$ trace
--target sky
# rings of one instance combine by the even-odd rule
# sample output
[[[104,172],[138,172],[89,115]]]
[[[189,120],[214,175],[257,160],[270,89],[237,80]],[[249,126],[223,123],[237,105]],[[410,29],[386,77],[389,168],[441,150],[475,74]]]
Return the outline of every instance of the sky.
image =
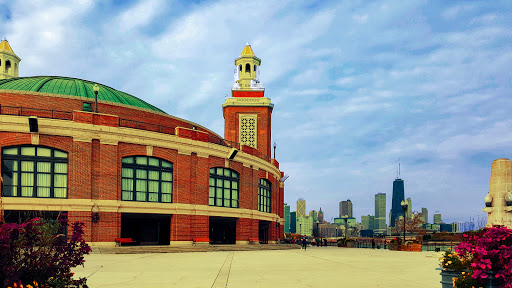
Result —
[[[512,3],[508,1],[286,1],[171,1],[159,0],[137,1],[42,1],[0,1],[0,37],[6,37],[20,59],[20,76],[50,75],[75,77],[101,83],[136,96],[172,115],[193,121],[224,136],[222,106],[233,85],[234,59],[239,56],[246,42],[250,43],[257,57],[262,59],[260,80],[265,87],[265,95],[275,104],[272,116],[272,141],[277,143],[276,157],[281,169],[290,176],[285,183],[285,200],[295,211],[297,198],[305,198],[307,211],[323,209],[327,222],[338,216],[338,202],[350,199],[357,222],[361,215],[374,215],[374,194],[387,193],[387,210],[391,209],[392,185],[399,161],[406,197],[412,197],[413,211],[429,210],[430,222],[437,210],[447,223],[485,217],[483,199],[489,190],[490,168],[494,159],[511,157],[512,135],[511,109],[512,105]]]

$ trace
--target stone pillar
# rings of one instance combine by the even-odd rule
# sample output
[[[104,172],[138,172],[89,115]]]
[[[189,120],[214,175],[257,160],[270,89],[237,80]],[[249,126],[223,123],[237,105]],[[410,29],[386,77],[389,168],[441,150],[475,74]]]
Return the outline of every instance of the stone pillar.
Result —
[[[511,161],[507,158],[501,158],[493,161],[491,165],[491,172],[489,193],[492,198],[492,207],[487,207],[482,210],[488,213],[488,219],[486,227],[491,227],[494,225],[504,225],[509,228],[512,228],[512,206],[508,207],[507,208],[505,198],[508,192],[512,192],[512,172]]]

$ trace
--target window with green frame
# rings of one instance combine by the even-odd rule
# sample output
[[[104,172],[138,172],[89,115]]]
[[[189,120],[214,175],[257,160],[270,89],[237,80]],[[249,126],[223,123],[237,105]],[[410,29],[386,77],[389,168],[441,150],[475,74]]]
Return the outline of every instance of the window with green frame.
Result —
[[[68,153],[53,148],[41,146],[16,146],[2,148],[2,177],[3,179],[2,196],[9,197],[28,197],[51,198],[67,198],[68,183]]]
[[[259,203],[258,210],[263,212],[267,212],[270,213],[271,211],[271,183],[269,180],[265,179],[260,179],[259,182]]]
[[[132,156],[122,158],[122,200],[127,201],[157,202],[172,203],[172,198],[173,170],[173,166],[171,162],[157,158],[144,156]]]
[[[210,168],[209,189],[209,206],[215,206],[237,208],[239,207],[238,197],[239,193],[239,175],[237,172],[230,169],[222,168]]]

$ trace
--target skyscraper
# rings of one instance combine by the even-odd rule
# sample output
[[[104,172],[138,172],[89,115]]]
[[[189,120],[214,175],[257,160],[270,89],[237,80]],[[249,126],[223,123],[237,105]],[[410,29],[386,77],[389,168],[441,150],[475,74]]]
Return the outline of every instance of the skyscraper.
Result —
[[[394,180],[393,184],[392,205],[390,218],[390,227],[394,227],[395,225],[395,220],[399,218],[402,214],[401,202],[404,201],[404,181],[398,178]]]
[[[406,216],[409,218],[413,217],[412,216],[412,201],[410,197],[406,199],[407,204],[408,202],[407,212]]]
[[[345,201],[341,201],[339,204],[339,217],[341,218],[345,216],[352,217],[352,202],[349,200]]]
[[[324,215],[322,210],[320,207],[320,210],[318,212],[318,220],[321,224],[322,223],[324,219]]]
[[[290,233],[296,233],[296,211],[292,211],[294,212],[290,212]]]
[[[317,222],[318,220],[318,212],[316,210],[312,210],[309,212],[309,216],[312,217],[313,221],[313,222]]]
[[[366,216],[361,216],[361,224],[363,225],[363,229],[366,230],[374,230],[375,217],[372,215],[368,215]]]
[[[297,218],[300,217],[305,216],[306,206],[306,201],[304,199],[300,198],[299,199],[297,202],[297,208],[296,212],[297,212],[296,216]]]
[[[386,224],[386,194],[384,193],[379,193],[375,195],[375,211],[374,226],[374,230],[375,234],[385,234],[387,229]]]
[[[422,220],[425,224],[428,223],[428,212],[427,208],[422,208]]]
[[[311,236],[313,231],[313,218],[308,215],[309,216],[305,216],[297,217],[296,221],[296,225],[297,233],[302,235]]]
[[[285,221],[284,226],[284,233],[290,233],[290,206],[285,203],[284,206],[284,217]]]
[[[436,213],[435,215],[434,213],[433,219],[434,217],[433,221],[434,219],[434,224],[441,224],[442,220],[441,214],[440,213]]]

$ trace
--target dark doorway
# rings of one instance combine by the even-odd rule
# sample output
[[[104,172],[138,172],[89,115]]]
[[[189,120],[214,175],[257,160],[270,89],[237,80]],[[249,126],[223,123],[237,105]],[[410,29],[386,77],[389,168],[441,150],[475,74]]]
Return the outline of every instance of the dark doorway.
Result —
[[[171,217],[170,215],[154,214],[121,213],[121,238],[132,238],[132,240],[136,242],[136,245],[170,245],[170,221]]]
[[[268,238],[270,222],[268,221],[259,221],[259,238],[260,244],[268,244]]]
[[[237,218],[219,217],[209,217],[209,236],[211,244],[236,244],[236,222]]]

